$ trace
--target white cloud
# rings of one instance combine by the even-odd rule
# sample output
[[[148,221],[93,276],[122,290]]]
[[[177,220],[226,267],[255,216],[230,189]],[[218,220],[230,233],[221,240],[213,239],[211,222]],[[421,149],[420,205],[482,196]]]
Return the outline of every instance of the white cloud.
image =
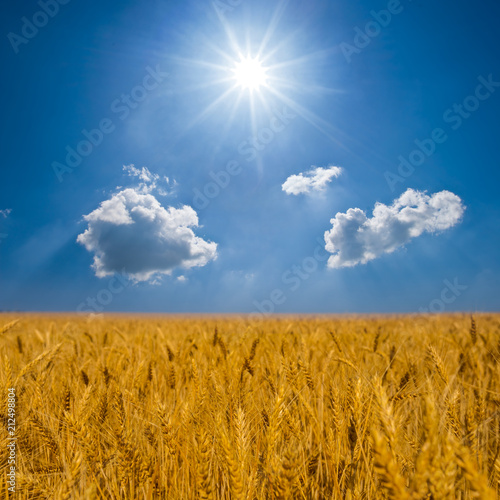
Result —
[[[342,172],[342,168],[334,166],[331,166],[327,168],[314,167],[309,171],[288,177],[282,186],[282,190],[289,194],[297,195],[302,194],[309,194],[313,191],[320,191],[324,190],[326,186],[332,179],[340,176]]]
[[[159,175],[151,173],[147,167],[142,167],[142,169],[138,169],[132,164],[123,166],[123,170],[126,171],[129,176],[134,177],[138,177],[142,182],[147,183],[151,183],[159,179]]]
[[[140,186],[134,189],[129,187],[114,194],[94,211],[83,217],[88,223],[88,227],[76,240],[95,256],[93,266],[97,277],[104,277],[118,272],[124,274],[137,281],[153,281],[163,274],[168,275],[176,268],[187,269],[206,265],[209,261],[215,259],[217,247],[216,243],[206,241],[196,236],[191,228],[199,227],[197,213],[190,206],[164,208],[152,194],[143,192]]]
[[[368,262],[386,253],[390,253],[409,242],[413,238],[417,237],[426,232],[432,233],[444,230],[455,225],[461,220],[465,207],[459,197],[448,191],[442,191],[429,196],[423,192],[409,189],[389,206],[379,203],[375,205],[372,217],[368,218],[363,210],[358,208],[350,209],[345,213],[337,213],[335,218],[331,219],[332,229],[325,233],[326,250],[333,254],[328,261],[328,267],[333,268],[350,267]]]
[[[8,216],[12,211],[12,209],[2,209],[4,210],[0,210],[0,215],[4,217],[5,218],[9,217]]]
[[[150,172],[147,167],[143,167],[140,169],[136,168],[133,164],[124,166],[123,169],[129,177],[136,177],[140,182],[136,189],[136,191],[146,194],[155,191],[162,196],[172,195],[177,184],[176,180],[170,181],[169,177],[163,177],[163,179],[157,174]],[[172,185],[172,189],[170,192],[165,190],[164,188],[159,185],[163,183],[168,186]]]

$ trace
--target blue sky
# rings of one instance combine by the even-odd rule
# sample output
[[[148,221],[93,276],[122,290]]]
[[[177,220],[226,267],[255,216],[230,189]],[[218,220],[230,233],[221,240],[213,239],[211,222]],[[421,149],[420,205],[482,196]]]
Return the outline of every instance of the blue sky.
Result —
[[[493,1],[474,6],[464,1],[307,1],[269,2],[254,0],[170,2],[44,0],[4,4],[1,18],[2,110],[0,145],[3,178],[0,187],[0,309],[36,311],[251,312],[306,313],[456,311],[499,310],[500,284],[499,246],[500,78],[498,21],[500,6]],[[241,56],[257,58],[266,72],[266,83],[254,91],[237,85],[233,70]],[[80,147],[81,160],[67,155]]]

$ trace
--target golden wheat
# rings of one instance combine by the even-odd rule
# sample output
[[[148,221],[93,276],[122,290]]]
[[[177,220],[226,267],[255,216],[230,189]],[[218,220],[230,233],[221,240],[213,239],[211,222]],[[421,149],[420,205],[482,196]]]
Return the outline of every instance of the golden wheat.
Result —
[[[2,388],[0,452],[2,479],[0,498],[7,498],[5,474],[7,463],[7,389],[16,388],[17,498],[24,499],[246,499],[447,499],[500,498],[500,319],[499,315],[454,316],[273,318],[264,320],[240,318],[120,317],[0,316],[0,384]]]

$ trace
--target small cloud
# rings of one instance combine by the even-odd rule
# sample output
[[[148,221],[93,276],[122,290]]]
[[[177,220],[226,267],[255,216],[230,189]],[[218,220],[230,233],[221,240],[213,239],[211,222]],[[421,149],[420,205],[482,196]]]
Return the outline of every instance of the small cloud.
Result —
[[[177,277],[177,281],[181,282],[182,283],[187,282],[188,279],[184,276],[182,275]]]
[[[138,177],[142,182],[147,183],[153,183],[159,179],[159,175],[151,173],[147,167],[142,167],[142,169],[137,169],[132,163],[131,165],[123,166],[123,170],[126,171],[129,176],[134,177]]]
[[[137,191],[145,194],[147,193],[151,193],[156,190],[157,194],[163,196],[167,196],[174,193],[173,192],[178,183],[174,180],[171,181],[166,175],[162,178],[157,174],[151,172],[147,167],[143,167],[140,169],[136,168],[133,164],[124,166],[123,169],[129,177],[137,178],[140,182],[136,189]],[[168,191],[162,184],[168,187],[172,187],[172,191]],[[116,188],[120,190],[120,187]]]
[[[297,195],[302,194],[310,194],[314,191],[323,191],[328,183],[334,178],[336,178],[340,176],[343,170],[341,167],[331,166],[326,168],[314,167],[309,171],[288,177],[282,186],[282,190],[289,194]]]
[[[94,211],[83,217],[89,226],[76,240],[95,256],[93,266],[97,277],[110,276],[117,272],[128,276],[136,281],[158,282],[162,275],[170,275],[174,269],[181,268],[186,269],[203,266],[217,257],[217,244],[196,236],[192,228],[198,227],[198,218],[194,209],[188,206],[164,208],[153,194],[143,192],[140,187],[124,189],[114,194]],[[149,175],[145,171],[144,178]]]
[[[328,261],[328,267],[333,268],[351,267],[369,262],[387,253],[391,253],[411,240],[426,232],[433,233],[447,229],[457,224],[462,218],[465,208],[460,198],[449,191],[443,191],[430,195],[411,189],[409,189],[389,206],[376,202],[372,217],[368,218],[363,210],[356,208],[350,209],[345,213],[338,213],[331,221],[333,228],[325,233],[326,250],[333,254]]]

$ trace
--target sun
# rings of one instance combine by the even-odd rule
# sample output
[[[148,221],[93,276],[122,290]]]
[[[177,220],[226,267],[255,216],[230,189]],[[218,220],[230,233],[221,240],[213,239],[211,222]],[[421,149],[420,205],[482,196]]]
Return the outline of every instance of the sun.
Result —
[[[210,39],[208,35],[201,38],[207,50],[200,59],[191,59],[178,56],[178,61],[193,70],[193,84],[188,88],[200,93],[200,99],[205,100],[202,93],[206,92],[206,103],[186,126],[186,131],[204,121],[219,109],[224,109],[225,123],[219,135],[221,144],[232,133],[233,122],[243,119],[250,125],[254,138],[260,132],[261,120],[279,108],[287,116],[300,116],[334,143],[339,143],[339,136],[344,136],[343,132],[304,105],[301,101],[321,93],[341,92],[327,84],[316,82],[316,75],[329,59],[329,50],[323,49],[313,52],[308,49],[304,53],[296,36],[300,35],[300,29],[289,33],[279,28],[279,23],[287,8],[288,0],[279,0],[267,26],[257,26],[254,34],[250,24],[243,30],[235,31],[218,10],[221,29],[225,35],[225,43]],[[304,79],[304,74],[313,76],[310,82]],[[261,170],[260,158],[257,167]]]
[[[237,86],[241,88],[251,90],[249,91],[259,90],[261,87],[266,86],[267,78],[266,70],[258,59],[248,57],[246,58],[242,58],[235,66],[234,71],[234,77]]]

